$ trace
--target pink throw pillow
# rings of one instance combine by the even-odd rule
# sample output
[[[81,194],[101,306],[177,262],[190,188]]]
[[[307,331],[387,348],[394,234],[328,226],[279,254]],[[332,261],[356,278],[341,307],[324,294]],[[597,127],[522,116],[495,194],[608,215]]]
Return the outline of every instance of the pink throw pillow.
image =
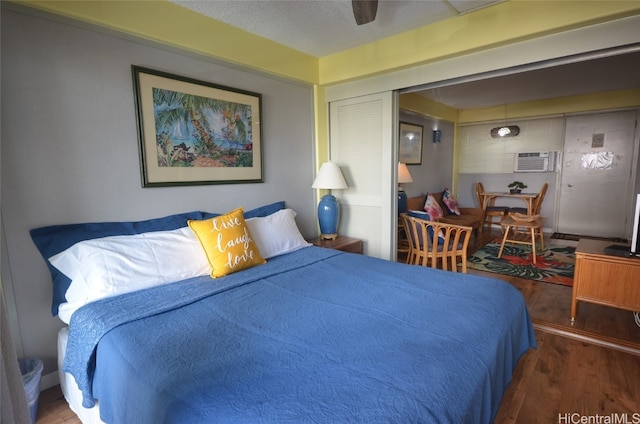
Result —
[[[451,194],[448,188],[445,188],[442,194],[442,198],[443,202],[451,214],[460,215],[459,205],[455,196]]]
[[[443,210],[442,209],[432,194],[428,194],[423,209],[428,213],[432,220],[436,221],[444,216]]]

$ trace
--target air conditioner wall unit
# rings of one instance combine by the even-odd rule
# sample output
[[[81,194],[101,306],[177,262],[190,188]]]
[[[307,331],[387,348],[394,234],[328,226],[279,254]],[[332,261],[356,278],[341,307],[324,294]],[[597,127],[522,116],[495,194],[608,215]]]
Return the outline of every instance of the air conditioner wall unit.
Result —
[[[551,152],[531,152],[517,153],[515,157],[515,165],[514,172],[555,172],[557,168],[559,152],[553,151]]]

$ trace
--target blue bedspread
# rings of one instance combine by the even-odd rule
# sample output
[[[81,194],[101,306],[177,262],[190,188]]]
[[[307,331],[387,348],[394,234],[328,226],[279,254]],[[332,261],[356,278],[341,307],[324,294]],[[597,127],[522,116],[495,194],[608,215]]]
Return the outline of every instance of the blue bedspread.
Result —
[[[108,423],[347,423],[491,423],[519,358],[536,342],[522,294],[508,284],[497,280],[394,263],[360,255],[310,247],[272,259],[266,264],[219,279],[198,278],[94,302],[78,310],[72,317],[64,369],[73,374],[84,394],[85,406],[93,406],[94,398],[99,400],[102,419]]]

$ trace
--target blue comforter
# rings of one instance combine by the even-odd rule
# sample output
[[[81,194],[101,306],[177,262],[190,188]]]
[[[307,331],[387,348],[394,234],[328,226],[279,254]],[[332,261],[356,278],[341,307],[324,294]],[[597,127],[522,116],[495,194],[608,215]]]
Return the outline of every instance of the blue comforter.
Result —
[[[491,423],[519,358],[536,342],[523,297],[516,289],[502,281],[406,265],[315,247],[310,247],[269,260],[267,264],[218,279],[198,278],[94,302],[78,310],[72,317],[64,370],[73,374],[83,392],[85,407],[99,400],[102,419],[108,423],[355,423]]]

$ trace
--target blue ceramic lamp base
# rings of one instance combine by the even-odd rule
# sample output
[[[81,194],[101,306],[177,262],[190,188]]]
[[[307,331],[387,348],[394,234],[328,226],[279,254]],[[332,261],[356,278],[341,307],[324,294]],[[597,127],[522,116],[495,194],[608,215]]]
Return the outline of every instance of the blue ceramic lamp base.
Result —
[[[339,204],[336,198],[330,194],[325,194],[320,201],[318,205],[318,216],[321,235],[320,236],[321,239],[335,239],[337,236],[337,231],[339,216]]]
[[[404,190],[399,190],[398,193],[398,214],[404,213],[407,212],[407,196]]]

